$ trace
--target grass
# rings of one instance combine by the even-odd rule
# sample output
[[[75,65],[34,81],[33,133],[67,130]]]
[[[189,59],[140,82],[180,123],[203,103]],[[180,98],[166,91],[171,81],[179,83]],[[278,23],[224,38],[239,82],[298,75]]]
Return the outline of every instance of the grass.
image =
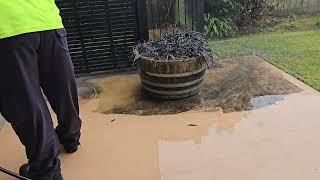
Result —
[[[282,19],[282,21],[278,24],[275,27],[275,31],[287,32],[288,31],[303,31],[314,30],[318,28],[319,28],[320,18],[320,16],[302,17],[298,17],[293,14],[288,18]]]
[[[265,33],[239,37],[231,39],[212,41],[211,40],[210,45],[220,58],[229,58],[246,55],[254,54],[264,59],[297,78],[303,81],[307,84],[320,91],[320,29],[318,30],[316,26],[318,19],[320,22],[320,17],[313,17],[309,18],[299,18],[289,23],[297,25],[295,31],[296,32],[291,32],[287,29],[282,27],[289,21],[284,21],[277,26],[275,32],[269,32]]]

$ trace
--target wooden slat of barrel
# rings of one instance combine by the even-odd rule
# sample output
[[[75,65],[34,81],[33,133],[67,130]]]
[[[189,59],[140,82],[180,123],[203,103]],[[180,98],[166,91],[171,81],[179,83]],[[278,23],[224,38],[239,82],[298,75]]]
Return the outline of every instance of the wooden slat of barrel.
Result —
[[[178,95],[189,94],[196,90],[201,89],[199,88],[203,85],[203,81],[199,81],[201,82],[194,84],[190,86],[182,87],[181,89],[167,88],[162,88],[149,86],[145,84],[143,84],[143,88],[153,93],[155,93],[161,95],[169,95],[167,96],[173,95],[177,96]]]
[[[171,96],[166,95],[162,95],[154,93],[151,92],[143,89],[145,93],[146,94],[150,96],[154,97],[158,99],[167,100],[171,101],[172,100],[180,100],[189,98],[193,97],[198,94],[199,94],[199,93],[201,89],[199,89],[188,94],[176,95],[169,95]]]
[[[168,61],[164,61],[149,59],[145,57],[141,57],[137,60],[137,64],[139,68],[145,72],[147,72],[157,74],[179,74],[189,72],[193,72],[203,68],[204,66],[204,61],[201,61],[194,58],[192,58],[184,60]]]
[[[141,70],[139,70],[141,79],[145,80],[149,82],[164,84],[178,84],[193,81],[199,79],[204,76],[205,72],[205,69],[203,69],[200,72],[186,76],[177,77],[175,73],[171,78],[170,75],[171,74],[166,74],[165,73],[166,77],[162,77],[161,78],[162,74],[158,74],[154,76],[148,73]]]
[[[151,76],[164,78],[169,77],[169,78],[180,77],[184,77],[196,74],[201,72],[206,69],[205,68],[204,66],[203,68],[196,70],[192,72],[181,73],[177,74],[159,74],[155,73],[147,72],[146,73]]]
[[[175,84],[168,84],[156,83],[150,82],[146,80],[142,79],[141,80],[143,84],[147,84],[152,86],[166,88],[170,88],[185,87],[195,84],[201,81],[203,81],[204,77],[197,79],[193,81],[183,83]]]

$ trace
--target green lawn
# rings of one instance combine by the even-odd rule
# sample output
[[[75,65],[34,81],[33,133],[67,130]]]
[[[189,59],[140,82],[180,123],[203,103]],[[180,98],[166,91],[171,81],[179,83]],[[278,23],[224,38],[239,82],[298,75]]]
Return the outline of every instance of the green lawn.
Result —
[[[297,78],[303,81],[307,84],[320,91],[320,31],[315,28],[308,28],[305,26],[301,25],[301,31],[295,32],[285,32],[283,29],[275,32],[245,36],[224,40],[211,41],[210,45],[220,58],[229,58],[239,56],[254,54],[259,56],[292,75]],[[298,22],[299,26],[300,22]]]

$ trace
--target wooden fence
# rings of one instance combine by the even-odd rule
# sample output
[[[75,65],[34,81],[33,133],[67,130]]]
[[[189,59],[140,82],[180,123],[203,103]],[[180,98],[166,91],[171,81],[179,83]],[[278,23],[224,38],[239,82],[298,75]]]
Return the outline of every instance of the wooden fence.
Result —
[[[290,13],[301,14],[311,14],[320,13],[320,0],[283,0],[276,8],[274,12],[275,15],[286,15]]]
[[[201,32],[204,32],[204,0],[146,0],[147,17],[149,33],[149,38],[154,39],[162,36],[169,32],[177,30],[189,30]]]

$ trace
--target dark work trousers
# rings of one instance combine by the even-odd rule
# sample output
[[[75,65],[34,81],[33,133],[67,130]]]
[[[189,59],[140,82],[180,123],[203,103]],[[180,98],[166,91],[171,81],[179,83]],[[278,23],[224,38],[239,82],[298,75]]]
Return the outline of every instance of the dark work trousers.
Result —
[[[60,148],[60,144],[79,144],[81,121],[79,117],[79,111],[77,91],[72,62],[69,54],[66,37],[66,33],[64,29],[30,33],[16,36],[0,40],[0,112],[11,125],[18,136],[21,142],[25,147],[27,157],[31,166],[30,174],[33,180],[53,180],[60,179],[60,162],[58,158]],[[50,114],[44,98],[43,99],[41,88],[47,97],[52,108],[57,115],[58,121],[58,126],[55,132]]]

